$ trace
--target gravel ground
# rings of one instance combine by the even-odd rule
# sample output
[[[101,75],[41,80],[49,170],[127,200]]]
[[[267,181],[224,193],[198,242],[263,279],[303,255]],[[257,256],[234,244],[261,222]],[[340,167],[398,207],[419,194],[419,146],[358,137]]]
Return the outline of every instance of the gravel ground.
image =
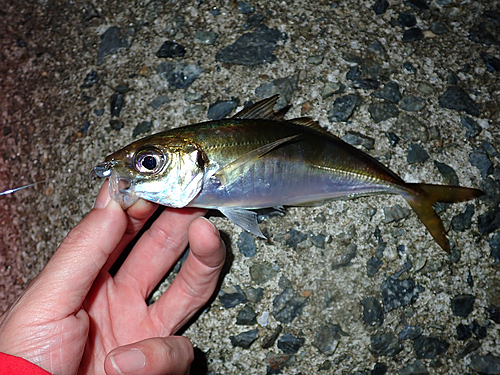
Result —
[[[98,1],[3,0],[0,5],[0,190],[42,180],[48,182],[0,198],[0,311],[4,311],[43,267],[67,232],[91,209],[99,185],[89,185],[89,171],[108,154],[145,134],[226,115],[231,110],[280,92],[283,105],[291,104],[290,117],[308,116],[318,120],[321,125],[379,159],[408,181],[460,184],[485,190],[486,196],[472,202],[441,207],[441,214],[453,246],[451,255],[444,254],[400,196],[381,196],[334,202],[313,208],[288,208],[284,214],[263,213],[261,227],[269,240],[255,239],[222,217],[211,217],[223,232],[230,253],[227,273],[213,302],[184,333],[198,349],[194,373],[225,374],[261,373],[412,374],[500,374],[500,154],[500,83],[500,1],[411,0],[407,1],[310,1],[254,2]]]

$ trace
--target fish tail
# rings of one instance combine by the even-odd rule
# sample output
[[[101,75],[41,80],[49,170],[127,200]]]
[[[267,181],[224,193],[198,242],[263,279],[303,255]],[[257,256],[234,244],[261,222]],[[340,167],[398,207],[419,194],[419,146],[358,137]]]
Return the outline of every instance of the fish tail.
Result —
[[[410,190],[403,195],[440,247],[447,252],[451,250],[443,223],[433,207],[436,202],[455,203],[471,200],[484,194],[481,190],[457,186],[424,184],[416,183],[410,183],[405,186]]]

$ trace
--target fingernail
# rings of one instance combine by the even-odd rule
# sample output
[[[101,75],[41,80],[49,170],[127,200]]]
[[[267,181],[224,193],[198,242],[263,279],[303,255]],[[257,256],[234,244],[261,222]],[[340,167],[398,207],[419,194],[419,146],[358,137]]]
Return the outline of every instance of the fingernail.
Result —
[[[214,233],[215,234],[218,236],[220,236],[219,232],[216,226],[209,220],[205,217],[200,217],[203,219],[211,225]]]
[[[128,350],[114,354],[110,358],[112,364],[115,369],[119,374],[124,375],[137,371],[145,367],[146,359],[144,355],[138,348],[133,348]]]
[[[109,194],[104,194],[104,196],[98,196],[95,202],[94,207],[94,208],[99,209],[105,208],[109,203],[111,200],[111,198]]]

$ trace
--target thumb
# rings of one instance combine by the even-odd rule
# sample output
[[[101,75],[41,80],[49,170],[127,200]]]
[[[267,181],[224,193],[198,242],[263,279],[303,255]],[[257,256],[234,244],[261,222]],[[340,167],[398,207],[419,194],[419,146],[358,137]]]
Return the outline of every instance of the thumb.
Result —
[[[186,338],[182,336],[170,336],[165,338],[159,337],[147,339],[142,341],[113,349],[106,357],[104,365],[105,371],[107,375],[141,375],[145,374],[152,375],[184,375],[189,373],[190,366],[194,358],[193,348],[191,342]]]

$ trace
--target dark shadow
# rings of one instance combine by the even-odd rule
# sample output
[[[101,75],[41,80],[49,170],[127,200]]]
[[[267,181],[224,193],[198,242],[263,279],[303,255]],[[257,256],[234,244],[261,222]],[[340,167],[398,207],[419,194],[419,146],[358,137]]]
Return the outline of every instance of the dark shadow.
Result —
[[[194,348],[194,360],[191,366],[189,375],[204,375],[208,374],[208,363],[206,354],[200,349],[198,348]]]

